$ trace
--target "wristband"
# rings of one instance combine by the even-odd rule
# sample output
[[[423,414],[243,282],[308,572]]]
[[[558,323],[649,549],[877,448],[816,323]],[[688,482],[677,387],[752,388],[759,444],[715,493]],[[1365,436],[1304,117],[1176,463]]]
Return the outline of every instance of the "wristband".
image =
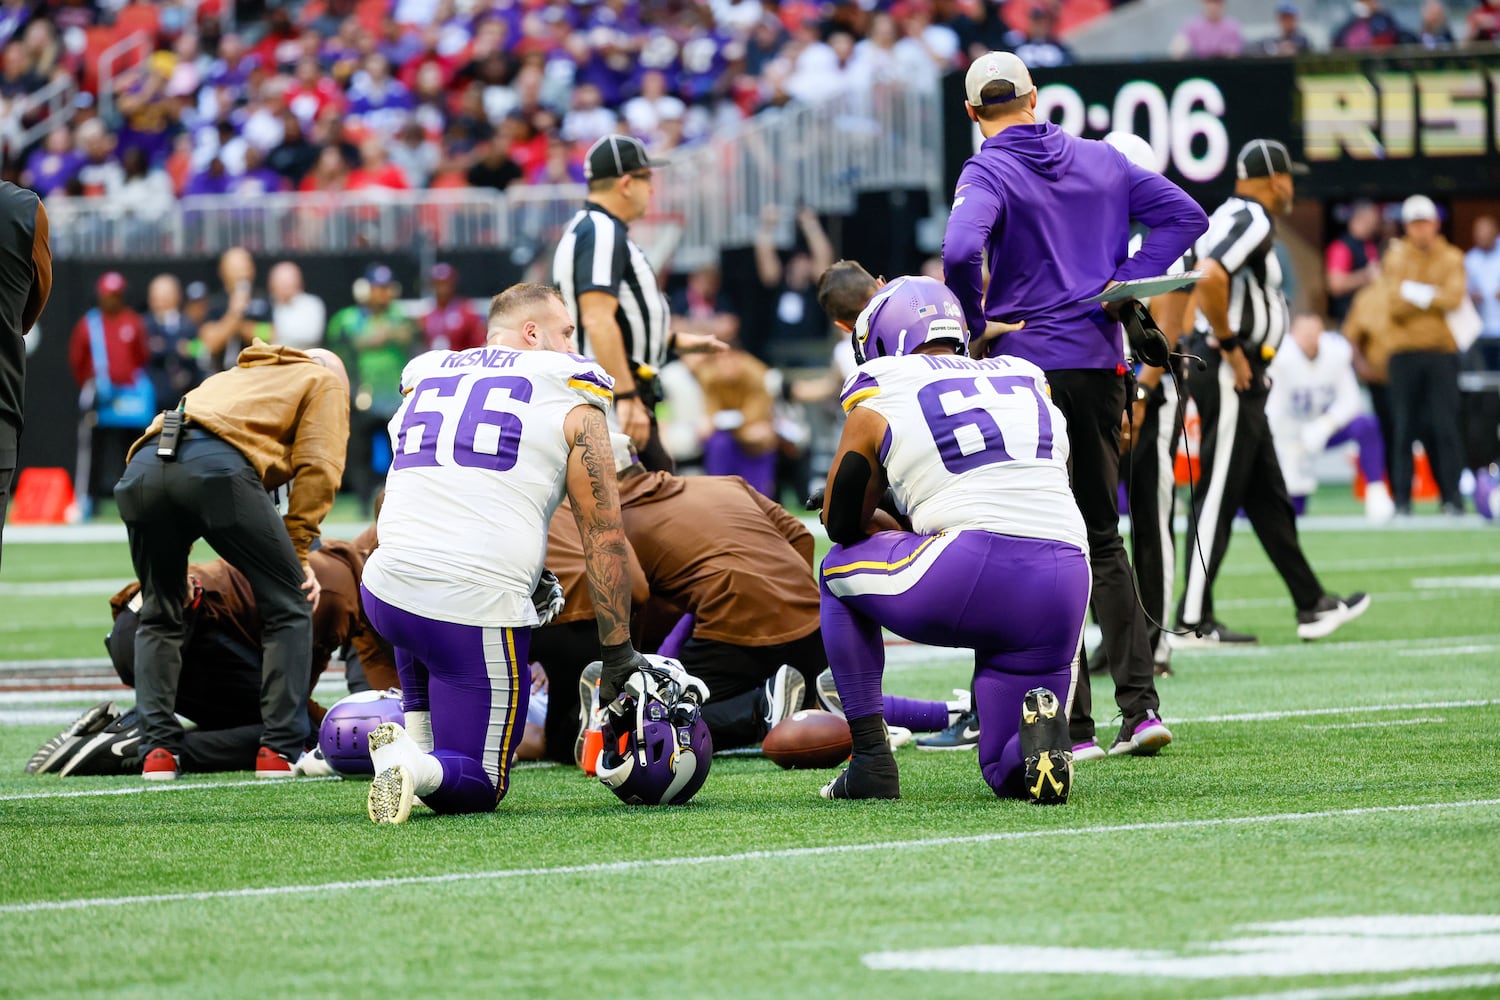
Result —
[[[622,400],[639,399],[639,389],[632,389],[625,391],[613,393],[613,399],[617,402]]]
[[[1222,351],[1231,352],[1242,350],[1242,345],[1238,337],[1236,336],[1225,339],[1223,338],[1219,339],[1219,346]]]
[[[1137,384],[1135,388],[1135,402],[1146,402],[1150,397],[1152,391],[1142,384]]]

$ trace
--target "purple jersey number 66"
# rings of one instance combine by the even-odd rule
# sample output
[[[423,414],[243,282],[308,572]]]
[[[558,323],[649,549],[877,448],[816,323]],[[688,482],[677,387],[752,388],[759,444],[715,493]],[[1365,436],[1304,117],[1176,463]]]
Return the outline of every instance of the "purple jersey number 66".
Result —
[[[491,391],[504,390],[514,402],[525,403],[531,400],[532,386],[525,378],[506,375],[476,379],[470,384],[467,399],[458,421],[453,442],[453,463],[462,466],[504,473],[517,463],[523,423],[516,413],[488,406]],[[444,419],[442,412],[420,409],[425,396],[451,397],[458,391],[465,375],[424,379],[414,390],[396,439],[392,470],[439,465],[437,446]],[[493,449],[477,447],[481,428],[496,427]],[[416,446],[407,451],[414,433],[416,437]]]
[[[942,461],[949,472],[958,474],[991,464],[1015,460],[1006,447],[1002,431],[994,417],[982,404],[953,413],[945,412],[941,396],[956,392],[965,398],[986,395],[986,385],[995,393],[1008,395],[1027,390],[1036,398],[1038,421],[1036,459],[1051,459],[1053,447],[1052,424],[1046,401],[1033,379],[1022,374],[943,379],[926,385],[918,393],[918,400]],[[982,444],[981,448],[965,455],[958,434],[966,426],[978,430]]]

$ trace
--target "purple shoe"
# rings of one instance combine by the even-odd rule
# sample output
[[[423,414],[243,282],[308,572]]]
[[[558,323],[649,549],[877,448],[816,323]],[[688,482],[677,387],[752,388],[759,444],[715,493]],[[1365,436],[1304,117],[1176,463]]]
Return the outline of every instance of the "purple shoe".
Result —
[[[1091,740],[1073,745],[1072,752],[1074,762],[1102,759],[1107,756],[1106,751],[1095,742]]]
[[[1153,756],[1172,741],[1172,735],[1155,710],[1147,711],[1146,717],[1132,728],[1122,727],[1121,732],[1109,749],[1109,755],[1129,754],[1139,756]]]

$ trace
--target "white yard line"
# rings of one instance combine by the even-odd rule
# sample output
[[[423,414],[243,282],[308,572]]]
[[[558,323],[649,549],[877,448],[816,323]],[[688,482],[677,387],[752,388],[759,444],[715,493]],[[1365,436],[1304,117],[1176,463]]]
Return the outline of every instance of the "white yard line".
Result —
[[[114,577],[110,578],[54,581],[18,582],[0,583],[0,597],[86,596],[111,596],[117,593],[130,581],[127,577]]]
[[[1412,586],[1420,590],[1427,590],[1447,588],[1486,590],[1500,590],[1500,575],[1473,576],[1423,577],[1412,579]]]
[[[335,776],[327,777],[268,780],[261,779],[221,782],[194,782],[181,780],[151,784],[133,784],[127,787],[59,792],[26,793],[0,796],[0,801],[25,801],[43,799],[57,799],[144,794],[192,790],[247,787],[258,788],[281,787],[284,781],[291,780],[298,782],[343,780]]]
[[[1452,587],[1447,589],[1433,589],[1412,591],[1380,592],[1369,595],[1377,604],[1388,601],[1410,602],[1415,601],[1448,601],[1457,598],[1474,598],[1481,595],[1475,593],[1475,588]],[[1286,609],[1289,619],[1295,613],[1289,597],[1283,596],[1276,597],[1215,599],[1215,609],[1235,610],[1282,607]]]
[[[1448,708],[1462,708],[1487,707],[1500,704],[1500,699],[1477,699],[1473,700],[1438,701],[1434,702],[1355,706],[1217,715],[1183,719],[1167,718],[1170,723],[1212,723],[1272,721],[1295,718],[1402,711],[1419,711]]]
[[[1320,725],[1306,725],[1302,728],[1314,730],[1335,730],[1365,728],[1383,728],[1389,726],[1405,726],[1436,723],[1445,723],[1446,719],[1442,717],[1419,717],[1414,718],[1384,721],[1374,721]]]
[[[799,858],[895,851],[1054,838],[1242,826],[1500,806],[1500,798],[1454,802],[1390,805],[1299,813],[1284,813],[1234,817],[994,833],[906,840],[751,851],[729,854],[669,857],[561,866],[509,869],[303,884],[290,884],[237,889],[39,901],[0,905],[0,914],[106,908],[172,902],[314,894],[365,889],[385,889],[401,886],[492,881],[520,878],[584,874],[610,874],[643,870],[717,865],[782,858]]]
[[[1466,975],[1416,978],[1387,983],[1371,983],[1332,987],[1319,987],[1219,998],[1219,1000],[1360,1000],[1367,998],[1394,997],[1416,995],[1425,993],[1475,989],[1500,984],[1500,974],[1474,974]]]
[[[1487,551],[1482,549],[1448,554],[1436,553],[1396,557],[1373,557],[1339,560],[1319,560],[1317,568],[1320,573],[1354,572],[1364,570],[1382,571],[1476,565],[1500,565],[1500,553]],[[1237,563],[1220,568],[1219,576],[1258,576],[1271,572],[1269,564],[1258,562],[1252,563]]]

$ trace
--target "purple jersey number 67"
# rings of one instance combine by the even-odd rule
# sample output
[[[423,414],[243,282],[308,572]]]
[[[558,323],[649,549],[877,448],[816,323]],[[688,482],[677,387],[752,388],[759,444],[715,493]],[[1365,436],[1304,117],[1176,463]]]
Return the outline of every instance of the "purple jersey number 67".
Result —
[[[986,395],[985,385],[996,393],[1010,395],[1019,391],[1029,391],[1036,399],[1038,416],[1036,459],[1051,459],[1053,447],[1052,424],[1046,400],[1031,377],[1023,375],[1002,375],[944,379],[925,385],[918,393],[918,401],[944,465],[949,472],[958,474],[991,464],[1015,460],[1007,449],[999,423],[983,403],[952,413],[945,412],[942,397],[947,393],[957,393],[966,398]],[[959,439],[960,431],[968,426],[978,432],[983,446],[966,454]]]
[[[453,464],[504,473],[516,464],[522,432],[522,421],[516,413],[488,406],[491,392],[502,389],[515,402],[526,403],[531,399],[532,385],[523,377],[504,375],[475,379],[469,386],[465,405],[459,416],[453,443]],[[437,449],[444,418],[443,412],[421,408],[425,396],[451,397],[458,391],[465,375],[423,379],[414,391],[396,438],[392,470],[446,464],[439,460]],[[495,428],[492,437],[481,433],[486,426]]]

